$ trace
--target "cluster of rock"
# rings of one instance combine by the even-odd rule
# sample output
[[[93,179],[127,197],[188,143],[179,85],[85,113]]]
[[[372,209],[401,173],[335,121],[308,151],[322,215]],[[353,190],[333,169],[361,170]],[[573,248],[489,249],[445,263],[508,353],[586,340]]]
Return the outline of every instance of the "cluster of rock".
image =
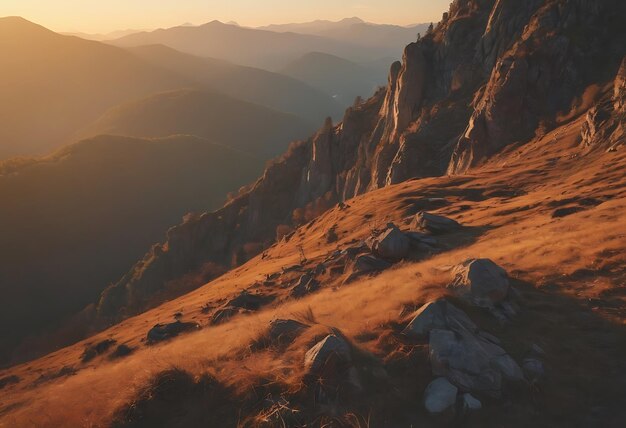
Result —
[[[474,396],[500,398],[505,384],[537,380],[544,375],[543,363],[536,357],[524,359],[523,368],[506,352],[498,338],[479,328],[464,311],[453,304],[446,297],[424,304],[414,315],[403,332],[409,338],[428,341],[431,370],[435,378],[427,387],[424,394],[424,405],[431,414],[454,412],[459,409],[476,410],[481,408],[481,401]],[[503,303],[512,304],[512,290],[505,271],[489,259],[478,259],[465,261],[455,269],[451,289],[468,304],[487,309],[498,317],[514,315],[510,312],[504,316]]]

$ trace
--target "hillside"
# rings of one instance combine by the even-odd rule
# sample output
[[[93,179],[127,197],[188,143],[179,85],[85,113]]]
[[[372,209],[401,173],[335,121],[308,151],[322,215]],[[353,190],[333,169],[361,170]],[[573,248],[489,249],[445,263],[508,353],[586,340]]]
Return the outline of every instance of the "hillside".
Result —
[[[477,166],[496,153],[560,126],[597,105],[610,105],[614,83],[619,80],[619,65],[624,55],[625,32],[607,11],[620,5],[607,4],[598,10],[574,1],[568,4],[565,16],[590,32],[570,36],[564,18],[539,25],[557,6],[552,1],[525,6],[487,2],[479,6],[468,0],[454,3],[448,16],[433,33],[406,47],[403,60],[392,65],[387,87],[359,106],[347,110],[342,123],[334,125],[328,121],[310,140],[296,146],[269,168],[250,191],[216,213],[205,217],[196,223],[176,228],[174,241],[181,246],[172,252],[173,242],[163,243],[171,251],[158,254],[147,253],[143,263],[102,295],[98,312],[103,319],[118,319],[117,307],[136,306],[135,311],[144,308],[140,295],[151,296],[165,282],[194,270],[201,263],[195,256],[202,253],[204,260],[230,266],[243,247],[251,243],[266,246],[275,238],[277,226],[294,227],[304,220],[311,220],[328,206],[367,192],[411,179],[462,173]],[[590,117],[592,134],[611,112],[599,107],[599,111]],[[613,123],[616,135],[603,137],[605,148],[617,143],[623,128]],[[229,237],[218,241],[196,241],[198,235]],[[594,28],[607,28],[602,37],[595,35]],[[590,57],[604,67],[590,67]],[[539,81],[535,78],[544,68],[554,71],[541,74]],[[588,44],[579,44],[580,37],[587,37]],[[571,44],[570,49],[562,49],[565,42]]]
[[[159,44],[167,46],[179,51],[199,56],[222,59],[238,64],[256,67],[274,71],[279,69],[291,61],[309,52],[323,52],[356,61],[363,61],[389,55],[389,48],[348,42],[319,35],[302,34],[291,32],[284,33],[243,27],[213,21],[200,26],[181,26],[133,34],[108,42],[116,46],[131,47]],[[394,52],[398,49],[396,45]]]
[[[149,45],[136,47],[127,49],[133,54],[154,65],[200,83],[205,87],[228,95],[235,98],[261,105],[277,110],[292,113],[312,122],[321,123],[327,116],[340,117],[342,112],[339,104],[333,101],[328,95],[301,82],[280,74],[250,67],[241,66],[217,59],[200,57],[183,53],[162,45]]]
[[[372,95],[378,87],[385,84],[387,71],[381,72],[355,63],[336,56],[318,52],[311,52],[293,61],[283,68],[279,73],[292,77],[324,91],[329,94],[345,108],[349,107],[354,101],[356,97],[360,96],[365,99]]]
[[[529,427],[621,427],[626,416],[624,402],[626,335],[626,255],[626,29],[622,24],[626,3],[618,0],[454,0],[438,26],[405,48],[402,61],[392,63],[387,84],[370,98],[347,109],[339,124],[329,118],[311,138],[291,145],[285,153],[268,164],[260,177],[218,209],[191,218],[168,230],[165,241],[152,247],[125,275],[105,289],[81,322],[99,332],[33,361],[0,370],[0,425],[150,427],[154,426],[321,427]],[[213,279],[205,278],[207,269],[225,273]],[[58,334],[50,334],[48,346],[60,343]]]
[[[154,140],[101,136],[66,147],[47,158],[0,162],[0,235],[2,239],[0,274],[0,333],[3,337],[0,352],[4,364],[8,352],[22,338],[40,332],[44,327],[51,329],[95,300],[109,283],[116,280],[154,243],[160,240],[170,226],[179,223],[186,213],[214,209],[223,203],[226,193],[234,191],[254,178],[262,169],[263,161],[203,139],[181,136]],[[22,355],[37,355],[38,349],[25,347]],[[76,336],[77,332],[68,332],[65,341]],[[83,323],[80,328],[90,328]]]
[[[105,134],[155,138],[183,134],[192,135],[214,141],[218,141],[229,147],[258,157],[260,161],[271,158],[285,151],[290,142],[302,138],[313,130],[313,126],[295,116],[250,103],[244,102],[218,93],[187,89],[156,94],[140,100],[127,102],[108,111],[99,120],[80,131],[81,139]]]
[[[450,420],[467,427],[578,426],[618,427],[625,416],[621,393],[624,383],[624,253],[626,162],[624,152],[585,151],[577,142],[585,118],[580,118],[514,151],[498,156],[467,176],[427,178],[394,185],[353,198],[342,208],[337,206],[274,245],[253,260],[198,289],[42,359],[6,370],[0,376],[17,376],[1,390],[0,423],[7,425],[81,426],[90,424],[118,426],[243,426],[260,427],[309,424],[339,427],[449,426]],[[418,308],[444,294],[505,349],[521,367],[528,358],[537,360],[546,374],[524,371],[529,380],[505,380],[501,398],[471,391],[482,403],[482,410],[464,410],[431,417],[424,408],[424,389],[436,376],[431,373],[428,339],[408,337],[403,332]],[[455,232],[436,235],[434,247],[414,248],[405,260],[381,272],[366,273],[349,283],[345,280],[353,271],[353,260],[363,240],[390,221],[408,231],[415,213],[424,209],[456,219],[463,227]],[[501,324],[487,309],[475,307],[446,287],[455,275],[449,270],[467,258],[490,258],[505,269],[515,290],[516,315]],[[303,364],[307,350],[330,333],[345,335],[353,355],[348,377],[348,365],[330,366],[313,380]],[[152,326],[176,321],[200,324],[201,329],[158,344],[147,344],[146,337]],[[270,329],[272,319],[295,319],[304,325],[299,332],[279,340]],[[297,295],[296,288],[308,272],[315,272],[316,287]],[[113,343],[92,359],[83,362],[85,351],[100,343]],[[574,207],[578,211],[565,217],[555,216],[555,211]],[[119,345],[128,347],[129,356],[115,356]],[[331,227],[339,238],[333,243],[326,238]],[[300,262],[300,250],[308,261]]]
[[[191,82],[168,71],[153,67],[121,49],[74,37],[60,35],[18,17],[0,18],[0,67],[4,84],[0,85],[0,159],[18,155],[46,154],[51,150],[69,142],[72,134],[79,128],[97,119],[105,110],[126,100],[165,90],[191,86]]]

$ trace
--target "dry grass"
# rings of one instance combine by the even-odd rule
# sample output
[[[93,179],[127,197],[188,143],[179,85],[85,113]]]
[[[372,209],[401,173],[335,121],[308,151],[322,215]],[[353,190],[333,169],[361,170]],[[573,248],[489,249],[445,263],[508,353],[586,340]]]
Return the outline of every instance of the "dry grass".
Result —
[[[139,349],[129,357],[113,363],[99,358],[80,368],[77,375],[52,381],[34,388],[30,386],[39,373],[78,364],[84,342],[7,371],[23,380],[1,391],[0,426],[100,426],[112,420],[116,412],[143,395],[146,387],[161,373],[174,367],[190,375],[195,385],[209,373],[247,413],[238,420],[241,426],[280,426],[280,417],[311,417],[315,426],[386,426],[392,413],[399,424],[430,424],[420,407],[420,395],[430,378],[425,345],[406,342],[398,333],[414,308],[445,293],[450,276],[449,267],[471,257],[489,257],[507,269],[523,293],[522,316],[508,327],[499,326],[479,311],[466,308],[482,327],[498,335],[515,358],[522,359],[532,343],[539,343],[548,352],[547,363],[553,375],[542,388],[511,392],[509,407],[486,402],[482,416],[466,422],[468,426],[493,425],[493,420],[515,421],[520,427],[534,418],[548,426],[587,417],[590,408],[618,393],[621,379],[611,374],[623,366],[624,312],[623,288],[626,242],[626,155],[620,154],[581,153],[575,144],[580,121],[558,128],[558,143],[547,144],[555,138],[552,132],[537,141],[499,156],[472,176],[416,180],[373,192],[350,202],[346,210],[331,209],[318,220],[300,228],[288,242],[283,241],[268,250],[266,258],[256,258],[199,289],[115,326],[90,341],[110,337]],[[182,311],[186,320],[208,323],[200,308],[207,302],[222,302],[274,272],[300,261],[297,248],[301,246],[312,264],[330,252],[370,233],[368,224],[390,220],[402,224],[414,201],[429,197],[445,197],[449,204],[439,210],[469,226],[461,235],[440,240],[447,251],[421,260],[404,262],[375,277],[365,277],[343,287],[340,278],[328,278],[320,291],[299,300],[286,299],[288,290],[268,289],[278,297],[273,304],[251,315],[235,317],[223,325],[209,327],[158,346],[144,347],[140,340],[154,323],[170,320],[175,312]],[[389,377],[384,381],[363,375],[369,392],[363,395],[345,394],[321,415],[312,413],[311,387],[305,383],[302,362],[307,349],[334,328],[340,330],[355,346],[363,374],[382,363]],[[294,318],[312,326],[286,346],[251,346],[267,335],[267,324],[274,318]],[[563,218],[551,218],[555,201],[577,206],[577,199],[593,197],[603,202]],[[338,243],[327,244],[323,237],[330,226],[337,225]],[[619,415],[617,401],[612,401],[601,410]],[[264,407],[264,400],[269,396],[288,400]],[[302,404],[296,409],[291,402],[295,400]]]

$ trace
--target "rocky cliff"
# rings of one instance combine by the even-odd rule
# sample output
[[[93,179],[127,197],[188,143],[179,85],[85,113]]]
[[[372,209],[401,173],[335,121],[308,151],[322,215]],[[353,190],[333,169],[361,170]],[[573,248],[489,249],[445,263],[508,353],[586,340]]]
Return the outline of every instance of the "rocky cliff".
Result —
[[[583,137],[585,144],[593,144],[607,119],[613,122],[614,139],[623,139],[624,101],[624,64],[614,79],[624,53],[624,30],[619,21],[624,15],[624,2],[617,0],[456,0],[433,31],[406,47],[402,62],[392,63],[387,87],[380,90],[365,102],[347,109],[342,123],[334,125],[330,120],[308,141],[294,143],[287,153],[270,164],[261,178],[218,211],[203,215],[171,229],[165,243],[157,245],[118,282],[104,292],[98,305],[98,315],[107,322],[144,309],[155,295],[163,291],[169,281],[200,268],[208,262],[229,266],[243,262],[274,242],[278,225],[284,230],[310,220],[334,204],[374,189],[413,178],[463,173],[510,144],[528,141],[539,129],[554,126],[591,83],[604,84],[615,79],[613,97],[597,107],[597,113],[589,112],[588,130]]]

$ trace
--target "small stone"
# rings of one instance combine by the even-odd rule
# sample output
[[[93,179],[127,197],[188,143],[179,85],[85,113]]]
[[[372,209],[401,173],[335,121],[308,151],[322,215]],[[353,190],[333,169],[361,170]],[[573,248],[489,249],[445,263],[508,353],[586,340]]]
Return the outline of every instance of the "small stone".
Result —
[[[372,252],[383,258],[393,260],[399,260],[405,258],[408,254],[410,250],[410,240],[402,231],[393,224],[389,224],[387,229],[380,236],[370,238],[368,244]]]
[[[334,334],[330,334],[307,351],[305,355],[304,366],[308,373],[316,373],[324,368],[325,364],[331,359],[335,359],[340,362],[345,363],[349,363],[351,360],[351,349],[349,344],[342,338]]]
[[[427,411],[432,414],[439,414],[444,412],[455,405],[457,398],[458,388],[450,383],[446,378],[441,377],[432,381],[427,387],[424,393],[424,404]]]
[[[479,410],[482,408],[482,404],[480,400],[477,399],[469,393],[464,393],[461,398],[462,407],[467,410]]]
[[[502,374],[505,378],[511,381],[520,381],[524,379],[523,375],[522,370],[519,366],[513,359],[510,355],[506,354],[504,355],[497,356],[492,360],[497,367],[498,367]]]
[[[422,211],[417,214],[411,224],[411,228],[414,230],[423,231],[427,231],[434,234],[442,234],[458,230],[461,227],[459,223],[452,219]]]

